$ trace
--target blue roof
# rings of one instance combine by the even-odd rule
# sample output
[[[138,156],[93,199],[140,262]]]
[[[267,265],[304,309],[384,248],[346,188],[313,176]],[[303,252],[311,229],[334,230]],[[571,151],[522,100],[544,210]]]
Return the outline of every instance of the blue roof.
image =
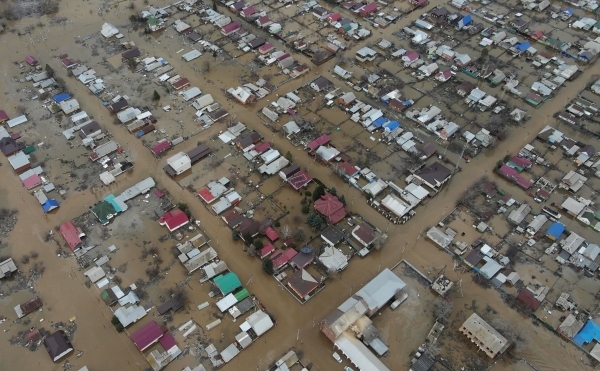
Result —
[[[550,226],[546,232],[547,235],[551,235],[552,236],[556,239],[565,231],[565,227],[562,223],[556,222]]]
[[[374,121],[373,124],[376,127],[380,127],[385,123],[389,120],[388,119],[382,116]]]
[[[462,20],[463,25],[467,25],[472,22],[472,18],[470,14],[469,14],[465,16]]]
[[[382,126],[390,131],[390,132],[396,130],[399,126],[400,128],[400,123],[397,121],[391,121]]]
[[[515,48],[520,51],[525,51],[530,48],[530,43],[526,41],[522,42],[520,42],[515,45]]]
[[[56,103],[59,103],[66,100],[70,98],[70,97],[69,93],[59,93],[61,94],[56,94],[53,98]]]
[[[590,319],[586,324],[580,331],[573,339],[574,342],[580,346],[581,346],[585,343],[589,343],[593,340],[600,341],[600,326]]]
[[[104,198],[104,200],[112,205],[117,213],[120,213],[125,211],[122,206],[119,202],[117,202],[116,198],[112,193]]]
[[[48,199],[42,206],[44,211],[47,212],[59,207],[59,202],[54,199]]]
[[[574,13],[572,8],[568,8],[564,10],[563,13],[569,14],[572,15]]]

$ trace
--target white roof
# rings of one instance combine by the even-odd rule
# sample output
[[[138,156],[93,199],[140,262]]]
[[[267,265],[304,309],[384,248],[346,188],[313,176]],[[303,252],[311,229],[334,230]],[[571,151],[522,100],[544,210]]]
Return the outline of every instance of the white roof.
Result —
[[[283,126],[284,130],[289,134],[295,134],[299,132],[300,132],[301,129],[300,128],[295,121],[291,121],[284,125]]]
[[[324,161],[329,161],[336,157],[340,153],[336,148],[332,147],[321,146],[317,149],[316,154],[319,155]]]
[[[362,190],[368,192],[372,195],[375,196],[388,186],[387,182],[381,179],[376,179],[378,180],[369,183],[362,188]]]
[[[105,277],[105,273],[103,269],[100,267],[94,267],[84,273],[84,275],[88,277],[91,281],[93,283],[97,282],[99,280],[104,277]]]
[[[197,109],[199,110],[215,102],[211,94],[207,94],[195,100],[192,105]]]
[[[404,216],[411,208],[410,205],[406,204],[406,203],[396,196],[389,193],[381,202],[382,205],[395,214],[400,217]]]
[[[201,90],[197,87],[193,87],[183,92],[182,95],[185,101],[188,101],[192,99],[201,94],[202,94]]]
[[[194,49],[189,52],[185,54],[182,55],[182,58],[186,61],[191,61],[201,56],[201,52],[195,49]]]
[[[109,23],[104,23],[102,26],[100,33],[106,38],[109,38],[118,34],[119,32],[117,28],[111,24]]]
[[[124,328],[144,317],[147,314],[143,306],[132,305],[128,307],[120,307],[114,311],[114,315],[119,319],[119,321]]]
[[[435,227],[430,228],[427,233],[427,237],[440,246],[445,248],[449,246],[450,245],[452,241],[452,237],[449,236],[437,228]]]
[[[429,194],[429,192],[423,187],[419,185],[413,184],[415,183],[411,183],[405,187],[405,190],[413,195],[420,200],[422,200],[426,198]]]
[[[240,351],[238,349],[235,345],[236,344],[230,344],[228,347],[223,350],[220,354],[223,359],[224,362],[226,363],[230,361],[236,356],[238,355]]]
[[[390,371],[363,343],[350,333],[344,332],[335,340],[335,346],[361,371]]]
[[[216,304],[220,311],[223,312],[227,311],[229,308],[236,304],[238,300],[236,298],[233,294],[234,293],[231,293],[226,296],[217,302]]]
[[[565,200],[561,206],[561,208],[566,210],[574,214],[579,215],[580,212],[585,208],[585,204],[578,201],[570,197]]]
[[[7,121],[6,124],[11,128],[24,123],[27,122],[27,117],[24,115],[22,115]]]
[[[329,269],[340,270],[348,264],[348,259],[346,255],[344,255],[342,251],[332,246],[326,245],[323,250],[323,253],[319,256],[319,260]]]
[[[80,111],[82,112],[79,112],[70,117],[71,121],[72,122],[74,123],[81,120],[85,119],[89,117],[87,113],[84,111]]]
[[[270,163],[280,157],[280,152],[277,150],[273,149],[269,149],[269,150],[262,154],[261,153],[261,158],[265,163],[266,164]]]
[[[251,327],[258,337],[273,327],[273,323],[269,315],[262,311],[257,311],[249,316],[246,321]]]
[[[386,268],[360,290],[356,294],[356,296],[361,297],[367,305],[370,311],[377,310],[382,307],[395,295],[406,286],[405,282],[396,275],[390,269]]]

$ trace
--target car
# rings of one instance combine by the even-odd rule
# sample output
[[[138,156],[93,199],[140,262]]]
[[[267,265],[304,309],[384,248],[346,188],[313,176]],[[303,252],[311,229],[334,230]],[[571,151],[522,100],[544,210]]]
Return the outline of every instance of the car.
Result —
[[[351,367],[347,366],[345,366],[344,369],[344,371],[354,371]]]
[[[466,156],[464,157],[463,157],[467,164],[468,163],[470,162],[470,158]]]
[[[333,358],[339,363],[343,362],[342,361],[342,357],[341,359],[340,355],[336,352],[333,353]]]

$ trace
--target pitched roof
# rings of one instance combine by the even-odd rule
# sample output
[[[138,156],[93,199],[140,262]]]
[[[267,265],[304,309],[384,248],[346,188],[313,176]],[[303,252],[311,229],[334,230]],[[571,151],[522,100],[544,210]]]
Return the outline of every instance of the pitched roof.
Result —
[[[315,201],[314,208],[326,218],[330,222],[334,224],[340,221],[346,216],[346,212],[343,205],[336,196],[331,195],[330,193],[327,193]]]
[[[82,241],[79,235],[79,231],[72,221],[67,221],[60,226],[59,231],[65,240],[72,251],[74,251],[78,248]]]
[[[329,225],[321,232],[321,236],[327,240],[335,245],[344,239],[344,234],[340,229],[333,225]]]
[[[436,185],[436,183],[443,183],[452,173],[451,171],[440,163],[436,161],[431,165],[416,172],[416,176],[417,175],[432,185]]]
[[[288,285],[300,298],[304,298],[318,288],[319,284],[315,278],[311,276],[308,272],[303,269],[300,269],[293,273],[290,277],[288,281]]]
[[[48,336],[44,340],[44,345],[46,349],[53,361],[56,361],[63,357],[70,352],[73,351],[73,347],[63,330],[59,330]]]
[[[185,225],[189,223],[189,219],[185,212],[177,208],[172,210],[165,213],[159,220],[159,225],[166,225],[168,229],[172,232]]]
[[[165,331],[155,321],[151,321],[135,332],[131,334],[130,338],[134,343],[141,352],[159,340],[163,335]]]
[[[275,241],[280,238],[279,237],[278,233],[270,226],[264,230],[265,235],[272,241]]]

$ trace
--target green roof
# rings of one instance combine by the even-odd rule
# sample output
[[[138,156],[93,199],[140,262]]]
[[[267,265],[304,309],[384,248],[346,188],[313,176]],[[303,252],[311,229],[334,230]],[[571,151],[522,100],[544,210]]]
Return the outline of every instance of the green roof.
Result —
[[[155,26],[160,24],[161,23],[160,19],[157,18],[153,16],[151,16],[147,19],[147,23],[152,26]]]
[[[105,201],[99,201],[91,210],[92,212],[103,225],[109,224],[109,220],[117,214],[117,212],[113,206],[109,203]]]
[[[242,286],[240,281],[237,275],[232,272],[228,272],[228,273],[215,277],[213,281],[218,288],[219,288],[223,295],[226,295],[232,292],[238,288]]]
[[[35,152],[36,150],[36,148],[32,145],[28,146],[23,149],[23,151],[25,154],[29,154]]]
[[[243,288],[242,290],[234,294],[234,295],[238,302],[241,301],[246,298],[249,297],[250,294],[246,288]]]

